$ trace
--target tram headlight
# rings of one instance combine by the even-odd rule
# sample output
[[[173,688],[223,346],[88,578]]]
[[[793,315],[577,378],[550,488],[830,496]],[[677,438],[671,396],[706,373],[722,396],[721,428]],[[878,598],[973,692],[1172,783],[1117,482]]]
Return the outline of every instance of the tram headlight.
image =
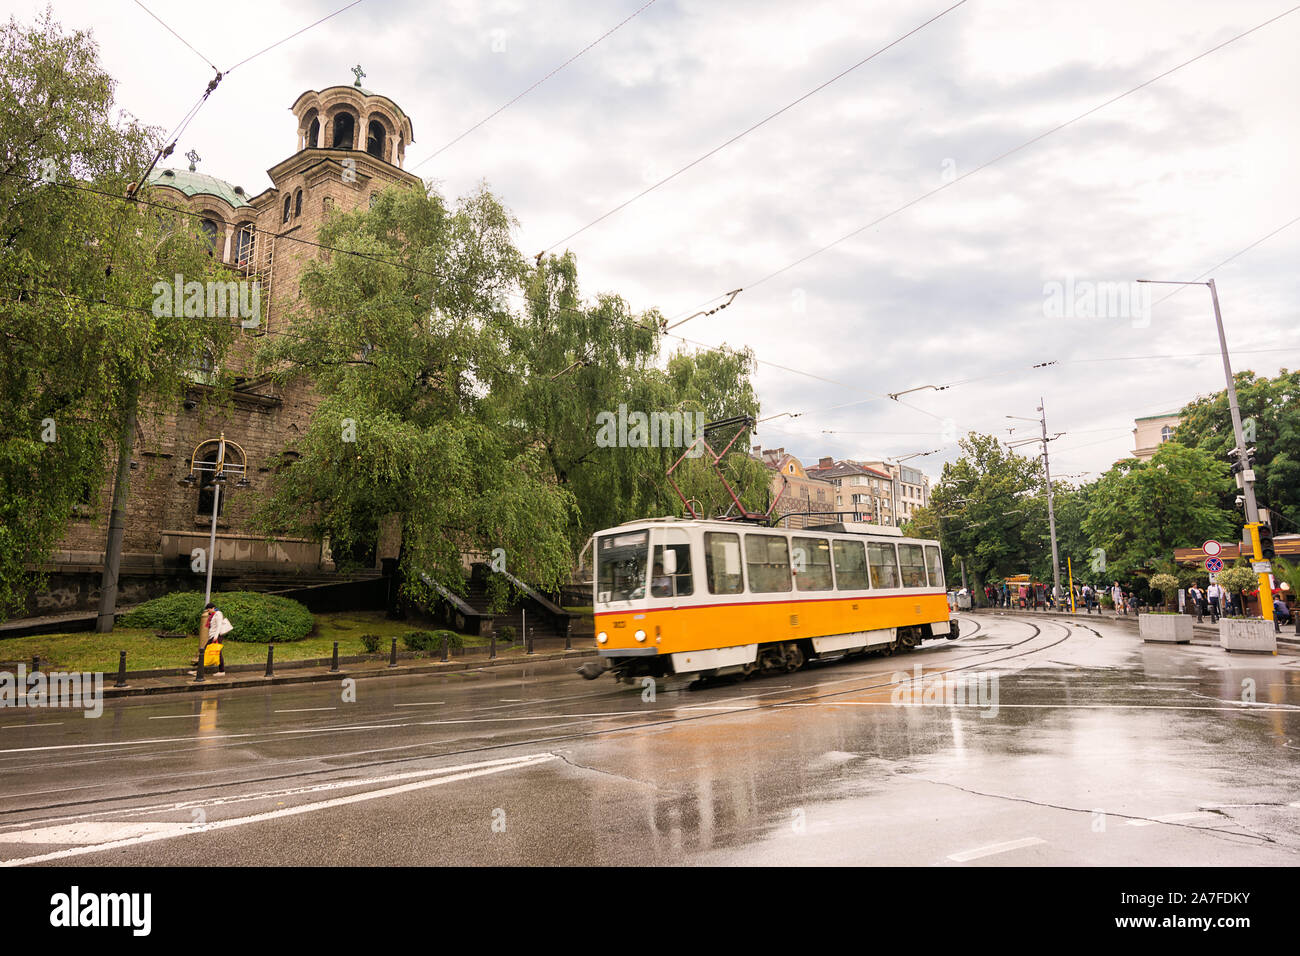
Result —
[[[644,642],[646,639],[646,632],[643,630],[639,630],[635,632],[634,638],[638,642]]]
[[[607,633],[602,631],[597,636],[597,643],[602,644],[607,643],[608,637]]]

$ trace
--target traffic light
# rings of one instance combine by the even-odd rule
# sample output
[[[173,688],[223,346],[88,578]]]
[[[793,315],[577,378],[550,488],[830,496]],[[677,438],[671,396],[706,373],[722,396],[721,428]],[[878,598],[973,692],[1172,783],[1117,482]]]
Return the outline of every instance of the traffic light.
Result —
[[[1258,530],[1261,556],[1263,560],[1270,561],[1275,557],[1275,552],[1273,538],[1271,529],[1268,525],[1260,523]]]

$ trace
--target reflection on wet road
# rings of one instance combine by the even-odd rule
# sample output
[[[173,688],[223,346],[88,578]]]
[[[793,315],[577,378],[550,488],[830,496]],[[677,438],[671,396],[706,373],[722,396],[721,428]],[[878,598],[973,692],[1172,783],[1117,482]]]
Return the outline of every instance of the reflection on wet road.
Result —
[[[1207,646],[1148,645],[1096,618],[1068,622],[982,615],[963,624],[963,637],[890,658],[868,657],[811,666],[794,674],[703,686],[672,680],[649,687],[584,682],[561,663],[359,681],[353,703],[332,683],[108,701],[99,720],[56,712],[7,711],[0,721],[0,861],[37,864],[786,864],[1295,864],[1300,857],[1300,662],[1293,656],[1235,656]]]

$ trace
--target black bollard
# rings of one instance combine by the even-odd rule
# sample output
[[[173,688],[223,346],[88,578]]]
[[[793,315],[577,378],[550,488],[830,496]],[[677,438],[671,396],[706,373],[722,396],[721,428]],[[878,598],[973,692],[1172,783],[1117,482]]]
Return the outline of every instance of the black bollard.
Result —
[[[274,675],[273,669],[274,667],[273,657],[274,651],[274,645],[268,645],[268,653],[266,667],[264,676],[271,679]]]
[[[397,639],[393,637],[391,645],[390,658],[388,667],[397,667]]]
[[[571,635],[570,631],[566,627],[565,640],[565,650],[567,651],[572,649],[571,640]]]
[[[442,648],[441,661],[445,662],[449,661],[449,634],[444,634]]]
[[[526,653],[531,656],[534,653],[533,644],[533,638],[532,631],[528,630],[525,636],[526,649]]]
[[[339,647],[339,642],[335,641],[333,644],[332,658],[331,665],[329,670],[331,673],[339,671],[339,655],[338,651]]]
[[[40,659],[38,655],[34,655],[32,661],[32,672],[35,673],[39,671],[40,667]]]
[[[205,658],[205,649],[201,649],[199,652],[196,670],[195,682],[205,682],[204,666]]]
[[[489,655],[489,659],[496,659],[496,635],[494,631],[490,638]]]
[[[126,651],[120,651],[118,674],[116,682],[114,686],[119,688],[127,686],[126,675]]]

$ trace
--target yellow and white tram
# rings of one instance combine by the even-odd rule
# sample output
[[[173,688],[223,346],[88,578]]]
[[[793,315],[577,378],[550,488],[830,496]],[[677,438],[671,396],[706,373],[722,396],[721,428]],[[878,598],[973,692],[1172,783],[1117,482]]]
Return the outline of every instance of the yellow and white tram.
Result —
[[[959,624],[949,616],[939,542],[905,537],[895,528],[849,522],[796,530],[717,520],[665,518],[629,522],[594,535],[594,612],[597,648],[606,666],[583,669],[586,677],[611,668],[619,679],[677,674],[708,676],[796,670],[809,659],[912,648],[927,638],[956,638]]]

